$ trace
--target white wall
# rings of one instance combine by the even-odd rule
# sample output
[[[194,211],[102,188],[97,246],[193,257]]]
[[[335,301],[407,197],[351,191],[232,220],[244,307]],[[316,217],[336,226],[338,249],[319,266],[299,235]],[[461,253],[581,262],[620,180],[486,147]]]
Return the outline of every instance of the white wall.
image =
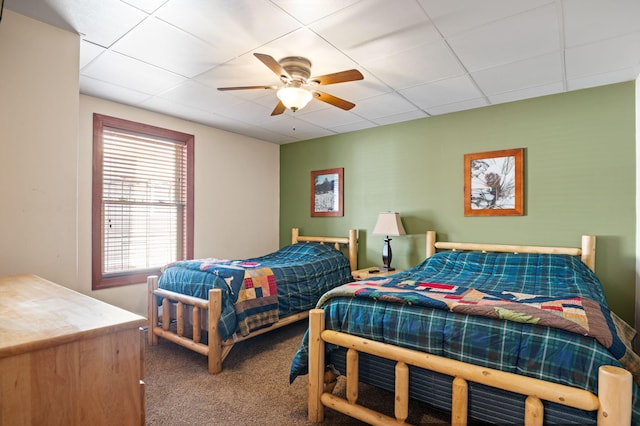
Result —
[[[32,273],[96,298],[146,316],[146,288],[145,284],[95,291],[91,291],[91,206],[92,116],[94,112],[124,118],[195,135],[195,257],[242,258],[264,254],[277,249],[279,240],[279,146],[159,114],[79,94],[78,76],[79,60],[79,37],[5,9],[0,32],[0,275]]]
[[[53,281],[74,285],[77,280],[77,241],[76,218],[77,185],[76,172],[77,152],[79,37],[12,12],[5,8],[0,28],[0,274],[35,273]]]

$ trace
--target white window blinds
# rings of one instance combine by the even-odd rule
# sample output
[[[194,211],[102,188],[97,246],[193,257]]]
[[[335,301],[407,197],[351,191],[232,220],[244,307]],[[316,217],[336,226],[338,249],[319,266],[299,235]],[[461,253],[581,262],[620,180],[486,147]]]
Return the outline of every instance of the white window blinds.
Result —
[[[103,133],[103,176],[102,193],[103,258],[102,273],[106,276],[140,270],[156,269],[168,263],[183,259],[186,250],[185,243],[187,188],[187,156],[185,144],[127,132],[105,127]]]

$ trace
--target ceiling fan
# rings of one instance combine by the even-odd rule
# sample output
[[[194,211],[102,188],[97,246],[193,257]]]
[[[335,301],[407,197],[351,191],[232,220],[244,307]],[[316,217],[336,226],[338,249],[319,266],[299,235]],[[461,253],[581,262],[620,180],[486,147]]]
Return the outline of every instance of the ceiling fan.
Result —
[[[310,100],[314,98],[345,110],[351,110],[355,104],[327,93],[314,89],[318,86],[327,85],[358,80],[362,80],[363,76],[358,70],[353,69],[311,78],[311,62],[304,57],[290,56],[277,61],[270,55],[255,53],[253,54],[278,76],[284,85],[280,86],[246,86],[217,88],[221,91],[256,89],[270,89],[277,90],[278,103],[271,114],[272,116],[282,114],[287,107],[294,112],[305,107]]]

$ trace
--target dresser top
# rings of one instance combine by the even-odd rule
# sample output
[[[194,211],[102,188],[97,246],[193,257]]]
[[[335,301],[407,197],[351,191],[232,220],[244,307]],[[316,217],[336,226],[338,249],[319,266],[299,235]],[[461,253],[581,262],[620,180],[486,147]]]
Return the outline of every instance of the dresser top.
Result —
[[[34,275],[14,275],[0,277],[0,358],[15,355],[77,340],[117,331],[123,329],[138,328],[146,325],[146,318],[82,294]]]

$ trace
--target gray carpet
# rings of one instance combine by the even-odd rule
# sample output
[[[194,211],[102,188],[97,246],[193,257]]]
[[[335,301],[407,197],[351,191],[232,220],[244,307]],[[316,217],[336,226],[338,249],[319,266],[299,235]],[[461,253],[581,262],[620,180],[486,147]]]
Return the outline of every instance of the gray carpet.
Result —
[[[289,366],[308,324],[305,320],[237,344],[223,363],[223,372],[217,375],[208,374],[206,357],[161,339],[158,346],[146,346],[145,353],[146,425],[312,425],[307,420],[307,376],[298,378],[293,384],[288,384]],[[359,403],[393,416],[393,394],[371,386],[361,385]],[[427,425],[438,425],[449,424],[449,416],[431,412],[424,405],[411,401],[409,423]],[[364,423],[325,408],[325,425],[360,425]],[[334,394],[344,395],[344,379],[340,379]]]

